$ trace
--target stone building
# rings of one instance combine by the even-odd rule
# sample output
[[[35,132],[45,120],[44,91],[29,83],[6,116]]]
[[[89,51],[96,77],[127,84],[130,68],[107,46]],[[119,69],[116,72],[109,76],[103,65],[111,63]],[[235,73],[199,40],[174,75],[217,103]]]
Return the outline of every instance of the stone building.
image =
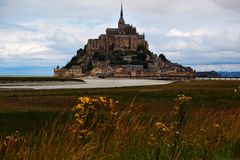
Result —
[[[97,52],[101,52],[109,54],[110,50],[115,51],[136,51],[139,45],[144,46],[147,50],[148,48],[148,43],[145,39],[144,33],[143,35],[138,34],[136,28],[129,24],[125,24],[125,23],[123,15],[122,5],[121,7],[120,18],[118,22],[118,28],[107,28],[105,34],[101,34],[98,39],[89,39],[86,48],[88,53],[92,55]]]

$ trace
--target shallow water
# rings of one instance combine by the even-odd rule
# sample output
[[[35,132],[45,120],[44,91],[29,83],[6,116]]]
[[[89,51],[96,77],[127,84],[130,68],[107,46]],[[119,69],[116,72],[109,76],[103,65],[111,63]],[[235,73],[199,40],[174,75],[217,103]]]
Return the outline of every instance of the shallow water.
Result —
[[[160,85],[172,83],[173,81],[161,80],[157,80],[137,79],[109,79],[89,78],[82,78],[85,82],[54,82],[37,83],[39,82],[31,83],[23,83],[5,84],[1,86],[0,85],[0,89],[72,89],[91,88],[109,88],[120,87],[139,86],[156,85]]]

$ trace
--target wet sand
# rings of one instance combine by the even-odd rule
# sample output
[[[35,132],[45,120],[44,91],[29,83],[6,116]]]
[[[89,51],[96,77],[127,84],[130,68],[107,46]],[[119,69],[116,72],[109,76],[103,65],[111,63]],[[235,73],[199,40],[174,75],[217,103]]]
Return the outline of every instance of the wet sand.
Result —
[[[137,79],[112,79],[108,78],[104,79],[94,78],[80,78],[86,82],[66,81],[68,82],[36,82],[32,82],[12,83],[8,83],[2,84],[0,85],[0,89],[37,89],[35,90],[44,89],[72,89],[91,88],[109,88],[122,87],[139,86],[156,85],[160,85],[172,83],[173,81],[161,80],[157,80]]]

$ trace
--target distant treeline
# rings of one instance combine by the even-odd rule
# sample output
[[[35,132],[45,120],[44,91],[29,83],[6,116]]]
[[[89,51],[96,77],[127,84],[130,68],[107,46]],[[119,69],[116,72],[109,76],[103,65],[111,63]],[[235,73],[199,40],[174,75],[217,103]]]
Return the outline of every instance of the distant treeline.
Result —
[[[196,77],[201,77],[212,78],[227,77],[240,77],[240,72],[221,72],[211,71],[208,71],[204,72],[196,72]]]
[[[213,78],[221,77],[221,76],[218,72],[214,71],[209,71],[207,72],[196,72],[196,77],[200,77]]]

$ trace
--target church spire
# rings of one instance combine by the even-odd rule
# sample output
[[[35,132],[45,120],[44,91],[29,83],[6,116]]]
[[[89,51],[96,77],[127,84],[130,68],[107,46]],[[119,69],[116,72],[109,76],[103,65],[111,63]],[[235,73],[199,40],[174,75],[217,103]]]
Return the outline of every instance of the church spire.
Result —
[[[125,24],[125,22],[123,16],[123,11],[122,2],[121,5],[121,9],[120,14],[120,18],[118,23],[121,24]]]
[[[123,13],[122,2],[121,4],[121,8],[120,17],[123,17]]]

